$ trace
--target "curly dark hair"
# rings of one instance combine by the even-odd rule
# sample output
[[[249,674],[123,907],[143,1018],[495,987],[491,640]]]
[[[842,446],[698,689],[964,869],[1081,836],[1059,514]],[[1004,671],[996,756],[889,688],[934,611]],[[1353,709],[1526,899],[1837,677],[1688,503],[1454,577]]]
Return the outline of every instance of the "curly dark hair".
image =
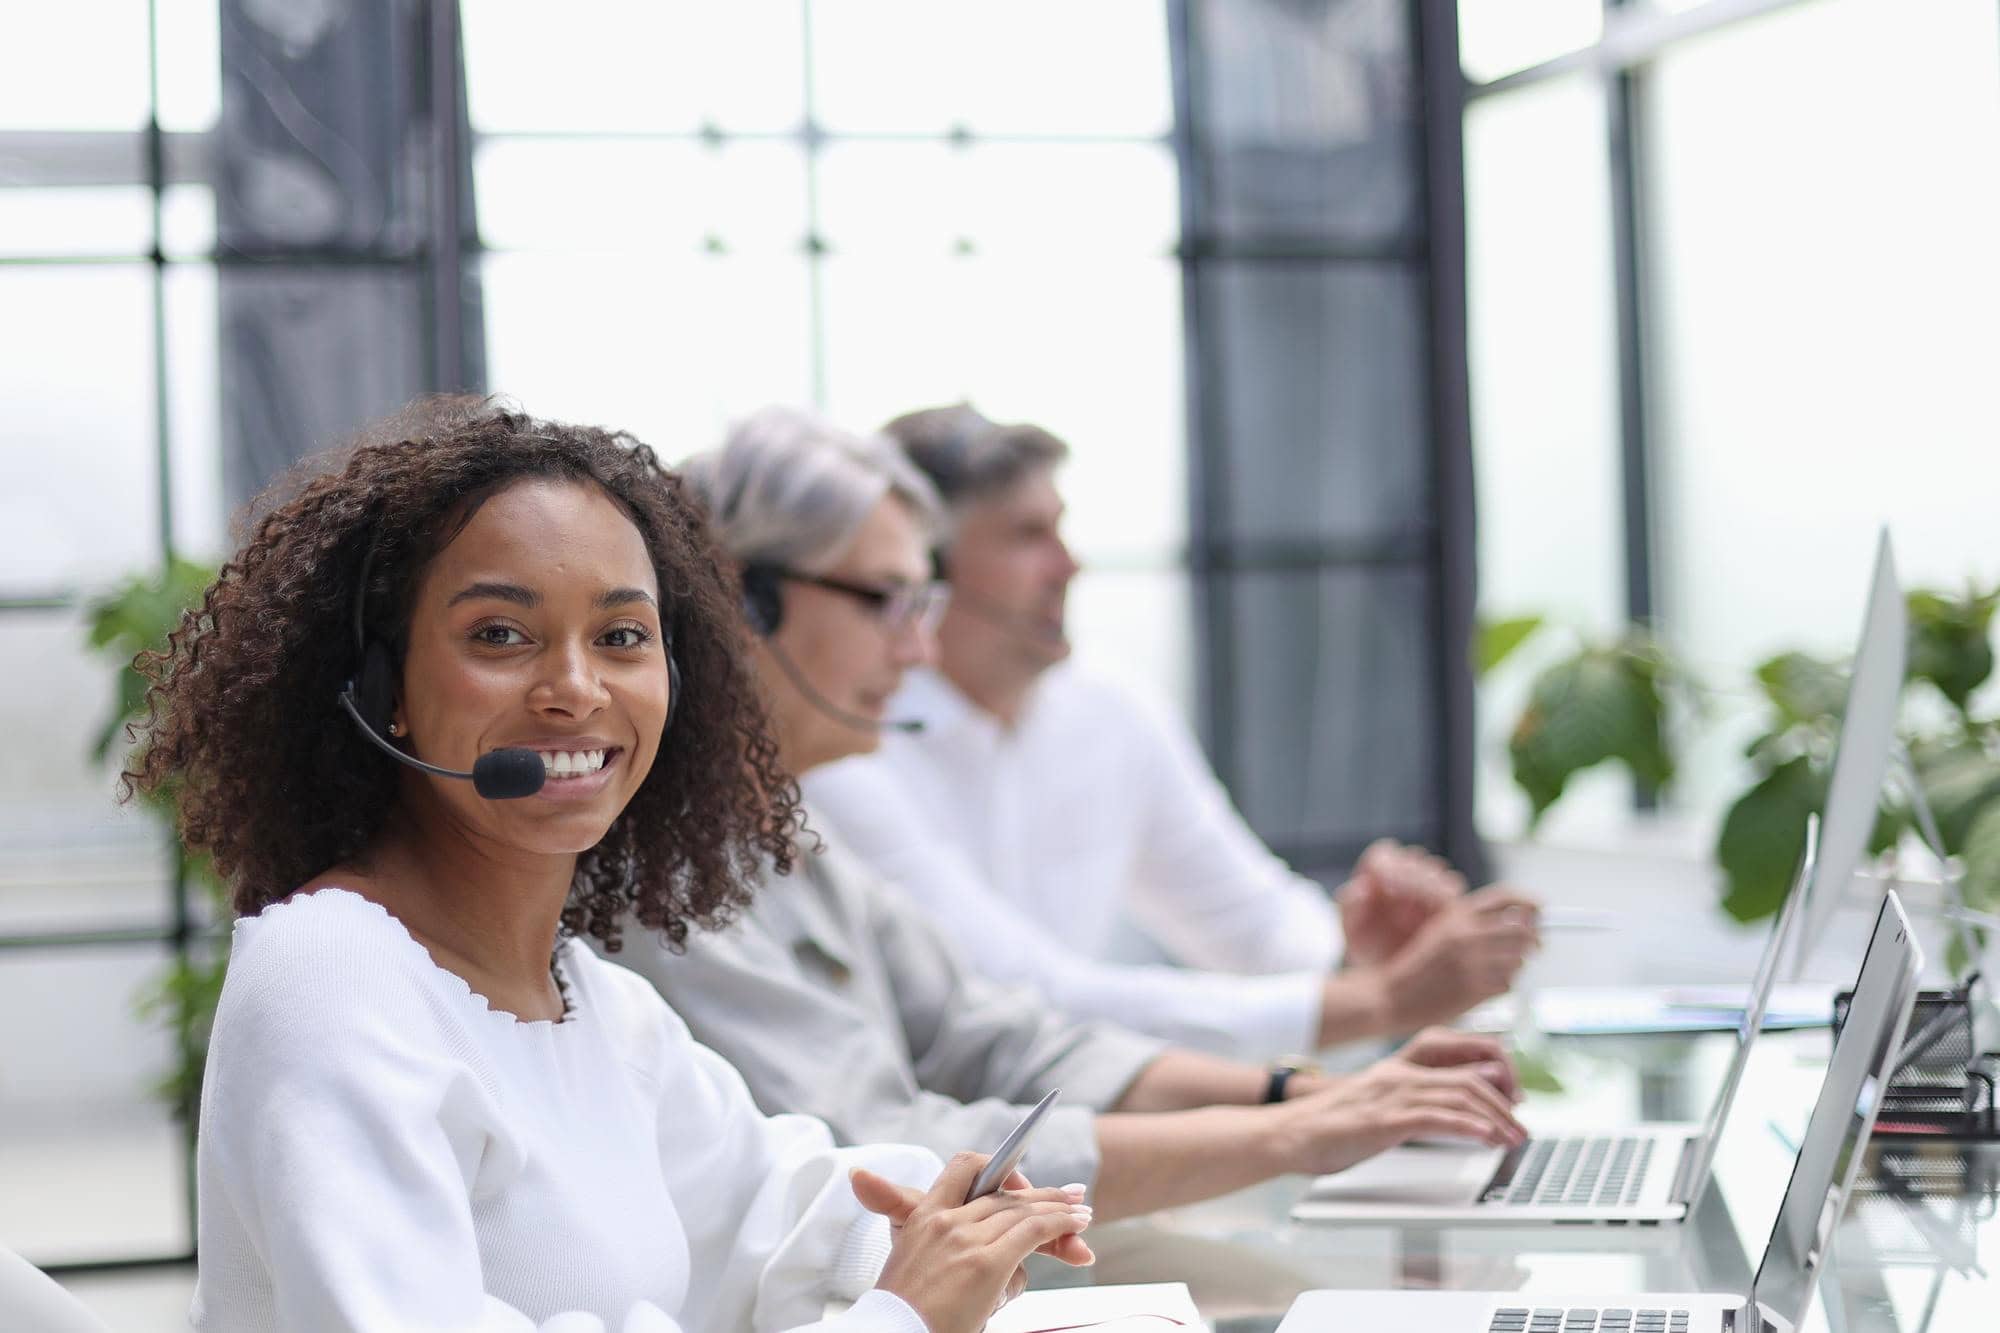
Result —
[[[177,798],[181,839],[191,852],[206,853],[231,887],[236,913],[253,915],[335,864],[362,856],[398,799],[399,768],[361,735],[336,700],[356,669],[353,622],[357,582],[366,574],[367,633],[400,660],[420,574],[484,501],[510,484],[532,477],[592,483],[620,504],[642,535],[653,563],[684,697],[658,761],[599,843],[580,855],[561,927],[619,949],[624,912],[682,947],[690,926],[717,928],[745,905],[765,857],[787,873],[802,820],[796,783],[784,771],[742,645],[736,593],[699,507],[649,448],[624,433],[538,420],[486,399],[438,398],[421,401],[267,494],[250,537],[158,652],[141,654],[134,664],[151,682],[122,794],[171,790]]]

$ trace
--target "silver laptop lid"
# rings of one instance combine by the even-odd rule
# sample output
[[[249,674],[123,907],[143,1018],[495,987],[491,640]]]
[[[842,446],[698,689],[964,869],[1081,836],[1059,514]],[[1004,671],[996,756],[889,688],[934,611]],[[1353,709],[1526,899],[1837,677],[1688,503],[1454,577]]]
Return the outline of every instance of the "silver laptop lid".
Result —
[[[1813,1281],[1845,1206],[1878,1111],[1883,1090],[1896,1067],[1917,996],[1923,955],[1897,893],[1890,891],[1881,906],[1859,977],[1752,1287],[1751,1301],[1795,1329],[1808,1308]]]
[[[1794,962],[1793,976],[1801,976],[1809,955],[1822,939],[1861,862],[1873,827],[1891,756],[1907,656],[1907,611],[1896,573],[1889,535],[1886,529],[1881,533],[1868,603],[1858,643],[1824,809],[1824,833],[1820,861]]]
[[[1695,1156],[1682,1183],[1682,1194],[1692,1210],[1710,1179],[1718,1142],[1746,1067],[1752,1045],[1760,1034],[1783,956],[1804,901],[1810,893],[1817,862],[1820,828],[1817,815],[1809,815],[1799,864],[1769,934],[1746,998],[1744,1011],[1737,1030],[1738,1043],[1701,1135],[1689,1148]]]

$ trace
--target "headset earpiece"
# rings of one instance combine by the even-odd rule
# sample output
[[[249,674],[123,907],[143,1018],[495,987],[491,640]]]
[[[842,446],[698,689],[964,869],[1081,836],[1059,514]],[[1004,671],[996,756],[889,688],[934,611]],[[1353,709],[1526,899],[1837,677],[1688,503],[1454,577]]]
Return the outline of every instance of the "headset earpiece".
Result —
[[[350,687],[355,697],[356,706],[367,726],[379,733],[386,731],[394,706],[396,681],[392,657],[386,646],[378,642],[368,642],[363,647],[359,669]]]
[[[769,638],[777,632],[782,622],[783,612],[782,580],[778,570],[773,566],[753,565],[744,570],[741,578],[743,611],[746,622],[759,638]]]

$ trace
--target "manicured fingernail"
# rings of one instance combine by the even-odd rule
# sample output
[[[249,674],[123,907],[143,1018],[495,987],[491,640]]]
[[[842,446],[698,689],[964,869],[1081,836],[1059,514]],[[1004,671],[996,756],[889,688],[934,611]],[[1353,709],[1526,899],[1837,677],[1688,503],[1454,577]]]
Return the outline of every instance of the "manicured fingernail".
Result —
[[[1093,1216],[1093,1209],[1086,1205],[1072,1205],[1070,1210],[1073,1215],[1081,1217],[1087,1220]]]
[[[1082,1197],[1088,1193],[1088,1185],[1079,1182],[1067,1184],[1061,1187],[1062,1191],[1067,1194]]]

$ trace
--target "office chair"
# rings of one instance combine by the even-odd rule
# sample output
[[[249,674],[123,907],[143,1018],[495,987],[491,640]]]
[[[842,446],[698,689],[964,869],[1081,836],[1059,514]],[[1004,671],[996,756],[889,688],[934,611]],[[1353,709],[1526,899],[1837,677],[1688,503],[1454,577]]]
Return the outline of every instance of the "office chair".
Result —
[[[32,1329],[39,1333],[110,1333],[109,1329],[84,1305],[47,1275],[10,1250],[0,1246],[0,1325],[10,1329]]]

